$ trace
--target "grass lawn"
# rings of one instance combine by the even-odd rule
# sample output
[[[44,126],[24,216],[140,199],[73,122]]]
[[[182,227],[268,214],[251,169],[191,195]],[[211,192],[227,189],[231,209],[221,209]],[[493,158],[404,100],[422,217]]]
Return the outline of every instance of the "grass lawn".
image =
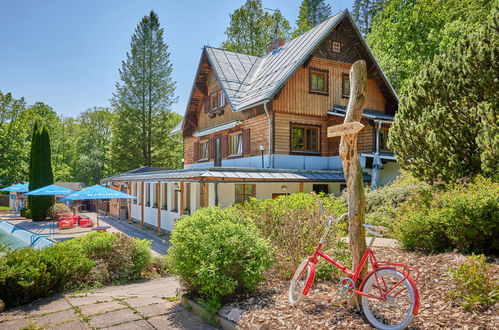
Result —
[[[9,206],[0,206],[0,211],[8,211],[10,209]]]

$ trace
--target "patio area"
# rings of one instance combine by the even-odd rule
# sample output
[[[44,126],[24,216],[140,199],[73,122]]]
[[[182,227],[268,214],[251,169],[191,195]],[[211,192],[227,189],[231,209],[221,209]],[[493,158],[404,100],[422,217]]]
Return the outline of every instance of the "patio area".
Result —
[[[93,232],[92,227],[87,228],[77,227],[65,229],[59,229],[56,222],[48,221],[33,221],[20,216],[18,214],[7,212],[0,212],[0,221],[6,221],[25,230],[29,231],[38,235],[45,235],[56,242],[67,240]],[[151,249],[154,255],[165,255],[170,244],[168,238],[164,235],[159,235],[153,230],[141,227],[140,224],[117,219],[109,216],[99,215],[99,226],[109,226],[107,232],[122,233],[135,238],[151,240]],[[83,216],[88,216],[96,225],[97,221],[97,217],[96,213],[79,213]]]

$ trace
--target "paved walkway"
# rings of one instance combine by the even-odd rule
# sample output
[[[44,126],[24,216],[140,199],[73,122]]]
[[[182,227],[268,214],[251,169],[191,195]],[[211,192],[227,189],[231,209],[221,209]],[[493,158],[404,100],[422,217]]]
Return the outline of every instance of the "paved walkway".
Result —
[[[66,229],[59,229],[56,224],[51,221],[34,221],[25,218],[13,213],[2,213],[0,215],[0,220],[4,220],[31,232],[42,235],[46,235],[57,241],[62,241],[87,234],[87,233],[92,232],[91,228],[85,228],[77,227]],[[158,235],[156,231],[151,229],[143,228],[137,223],[129,223],[125,220],[119,220],[111,217],[100,215],[99,226],[111,226],[108,230],[110,232],[123,233],[133,237],[150,240],[151,242],[151,249],[154,254],[165,254],[170,244],[166,235]],[[80,213],[83,215],[89,216],[97,226],[96,213]]]
[[[32,303],[0,314],[0,330],[17,330],[30,325],[33,329],[39,326],[48,329],[66,329],[70,330],[89,329],[194,329],[210,330],[214,329],[203,322],[183,307],[178,299],[179,284],[173,277],[142,281],[125,285],[105,287],[88,292],[59,295]]]

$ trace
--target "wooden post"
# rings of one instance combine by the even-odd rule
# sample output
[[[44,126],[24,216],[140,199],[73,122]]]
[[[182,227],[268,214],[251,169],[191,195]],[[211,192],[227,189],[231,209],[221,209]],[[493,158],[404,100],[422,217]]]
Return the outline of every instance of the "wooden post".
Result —
[[[160,201],[161,201],[160,195],[161,191],[161,182],[159,181],[158,180],[156,193],[157,197],[157,230],[158,234],[161,233],[161,205]]]
[[[365,61],[359,60],[352,65],[350,72],[350,96],[345,118],[344,123],[335,128],[328,128],[328,137],[341,135],[339,151],[342,162],[344,175],[347,187],[348,197],[349,237],[349,245],[352,256],[352,269],[355,269],[360,263],[362,256],[366,249],[366,244],[365,231],[363,226],[365,215],[365,196],[362,169],[358,158],[357,143],[357,138],[358,132],[364,127],[360,123],[366,99],[367,81],[367,71]],[[367,267],[367,263],[360,275],[361,280],[366,275]],[[355,297],[350,302],[350,304],[355,304]]]
[[[131,207],[132,201],[131,199],[127,199],[127,220],[130,221],[131,219]],[[127,193],[130,195],[132,195],[132,184],[131,180],[128,184]]]
[[[145,193],[145,185],[143,180],[141,183],[141,225],[143,228],[144,224],[144,209],[145,197],[144,199]]]
[[[301,182],[299,184],[299,192],[302,193],[304,192],[304,184],[305,183]]]
[[[180,192],[179,190],[180,196],[180,208],[179,212],[181,218],[182,217],[184,213],[184,183],[182,180],[180,183]]]

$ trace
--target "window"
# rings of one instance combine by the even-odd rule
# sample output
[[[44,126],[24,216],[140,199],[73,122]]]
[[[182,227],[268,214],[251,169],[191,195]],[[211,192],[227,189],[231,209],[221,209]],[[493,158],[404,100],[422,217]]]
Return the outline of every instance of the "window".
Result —
[[[322,194],[320,193],[328,194],[329,192],[329,188],[328,184],[313,184],[312,190],[317,194]]]
[[[255,185],[253,184],[235,184],[235,203],[242,203],[246,201],[249,201],[251,197],[255,197]]]
[[[343,73],[342,76],[342,97],[348,98],[350,95],[350,87],[349,74],[347,73]]]
[[[151,205],[150,200],[150,183],[147,183],[145,186],[146,191],[145,192],[145,206],[149,206]]]
[[[291,125],[291,152],[319,152],[319,127],[312,127],[296,125]]]
[[[208,205],[208,183],[200,183],[200,207],[207,207]]]
[[[166,183],[162,183],[162,191],[161,200],[162,206],[160,207],[164,210],[166,210],[168,209],[167,205],[168,195],[168,184]]]
[[[332,45],[333,52],[340,52],[341,46],[340,42],[336,42],[334,41],[333,40]]]
[[[157,208],[158,207],[157,200],[157,191],[158,183],[155,183],[151,186],[153,186],[152,198],[151,205],[153,205],[153,208]]]
[[[239,134],[230,135],[229,138],[229,155],[238,155],[242,154],[242,133],[237,133]]]
[[[311,92],[327,93],[327,71],[323,71],[315,70],[312,69],[310,72],[310,85],[309,87]]]
[[[219,103],[218,101],[219,106],[224,106],[225,104],[225,96],[222,90],[221,92],[220,90],[219,95]]]
[[[172,212],[178,212],[179,189],[178,188],[179,183],[175,183],[174,185],[173,183],[172,194]]]
[[[203,141],[205,142],[200,142],[199,145],[200,150],[199,151],[199,160],[208,160],[209,156],[208,143],[208,141]]]
[[[132,185],[132,195],[138,197],[137,183],[135,181]],[[138,198],[134,198],[136,199],[133,199],[133,204],[137,204]]]
[[[143,201],[143,183],[139,183],[141,184],[138,184],[138,204],[141,205],[142,205]]]
[[[218,107],[218,97],[219,99],[218,93],[215,93],[211,95],[211,108],[214,109]]]
[[[379,151],[390,151],[390,149],[388,147],[388,129],[380,129],[379,132]]]

